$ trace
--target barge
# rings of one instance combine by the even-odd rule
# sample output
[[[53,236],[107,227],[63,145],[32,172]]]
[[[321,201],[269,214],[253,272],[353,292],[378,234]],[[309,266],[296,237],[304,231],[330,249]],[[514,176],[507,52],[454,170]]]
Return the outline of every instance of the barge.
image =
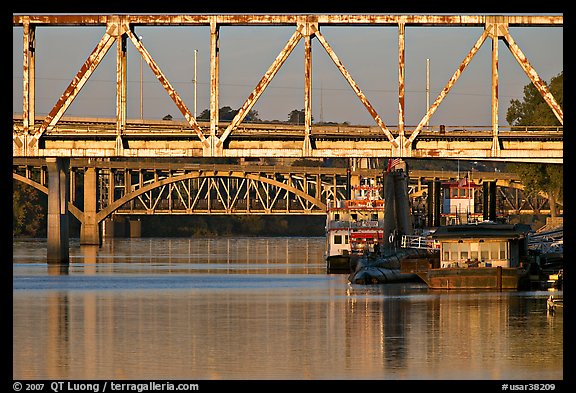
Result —
[[[528,289],[530,284],[527,236],[530,231],[530,226],[522,224],[503,224],[490,221],[476,223],[438,227],[429,237],[438,245],[439,251],[436,258],[432,261],[422,259],[406,260],[401,262],[401,271],[418,275],[431,289],[464,289],[513,290]]]

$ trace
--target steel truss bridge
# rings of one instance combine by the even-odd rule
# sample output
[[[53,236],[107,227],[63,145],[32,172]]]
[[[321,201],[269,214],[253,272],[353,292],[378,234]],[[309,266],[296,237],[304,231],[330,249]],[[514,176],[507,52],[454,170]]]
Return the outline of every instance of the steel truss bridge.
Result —
[[[398,157],[409,158],[432,157],[488,159],[561,163],[563,154],[563,111],[512,36],[509,27],[526,26],[563,27],[563,16],[529,15],[504,16],[496,15],[13,15],[13,26],[23,27],[23,110],[13,118],[13,157]],[[324,26],[395,26],[398,30],[398,122],[395,126],[386,125],[322,32]],[[435,100],[428,107],[417,125],[405,125],[405,30],[417,26],[436,27],[483,27],[482,32]],[[207,123],[198,122],[134,30],[141,26],[210,26],[210,119]],[[230,26],[292,26],[295,30],[276,58],[230,122],[220,122],[218,113],[219,101],[220,28]],[[64,26],[103,27],[104,33],[98,43],[46,117],[38,119],[35,111],[35,58],[37,27],[60,27]],[[491,41],[491,125],[452,126],[428,128],[428,122],[486,40]],[[373,119],[375,126],[329,126],[312,124],[312,38],[318,41]],[[498,124],[499,82],[498,68],[500,41],[504,43],[559,121],[560,127],[503,128]],[[304,122],[298,126],[272,123],[250,124],[243,121],[301,39],[304,41]],[[127,45],[130,41],[184,117],[185,122],[131,120],[127,118]],[[102,120],[96,112],[93,118],[81,119],[66,118],[64,114],[114,44],[116,48],[116,118]]]
[[[205,164],[154,160],[104,159],[70,159],[70,166],[68,211],[82,223],[89,219],[99,223],[111,215],[141,215],[164,214],[178,215],[203,214],[226,214],[326,215],[327,202],[346,199],[349,191],[349,175],[373,179],[382,185],[384,174],[382,169],[357,169],[276,165],[262,165],[247,163],[239,165],[221,164]],[[530,196],[524,194],[522,185],[515,174],[492,172],[471,172],[470,180],[480,184],[486,181],[496,182],[500,212],[507,214],[522,214],[545,213],[549,211],[546,195]],[[13,178],[48,194],[48,165],[46,160],[37,158],[15,158],[13,162]],[[409,193],[415,204],[425,207],[425,197],[429,180],[455,180],[459,174],[455,171],[409,170]],[[81,196],[96,194],[89,202]]]

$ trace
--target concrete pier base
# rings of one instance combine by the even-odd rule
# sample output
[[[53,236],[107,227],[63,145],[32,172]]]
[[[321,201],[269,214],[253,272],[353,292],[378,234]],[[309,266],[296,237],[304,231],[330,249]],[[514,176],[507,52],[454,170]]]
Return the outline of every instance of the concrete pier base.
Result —
[[[47,262],[50,264],[69,264],[69,228],[68,213],[69,191],[69,159],[48,157],[46,160],[48,172],[48,204],[47,227]]]
[[[84,182],[84,212],[83,219],[81,223],[80,243],[84,245],[100,245],[99,226],[96,217],[97,194],[96,190],[97,184],[97,175],[95,167],[89,167],[85,169]]]

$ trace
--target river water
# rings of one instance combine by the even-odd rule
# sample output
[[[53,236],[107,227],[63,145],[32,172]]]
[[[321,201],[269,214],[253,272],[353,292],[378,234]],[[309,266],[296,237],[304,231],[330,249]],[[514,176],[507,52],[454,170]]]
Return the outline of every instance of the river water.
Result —
[[[81,246],[76,238],[70,241],[70,264],[67,268],[46,266],[46,239],[13,240],[13,378],[49,380],[117,379],[234,380],[522,380],[563,380],[563,310],[550,315],[546,308],[547,291],[511,292],[471,292],[430,290],[421,283],[386,284],[362,286],[349,284],[344,274],[326,274],[324,258],[325,238],[231,238],[227,239],[151,238],[106,240],[101,246]]]

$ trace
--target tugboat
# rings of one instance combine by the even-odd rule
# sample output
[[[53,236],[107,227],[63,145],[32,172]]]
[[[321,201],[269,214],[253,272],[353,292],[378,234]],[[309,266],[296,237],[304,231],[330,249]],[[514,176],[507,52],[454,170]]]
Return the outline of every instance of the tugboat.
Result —
[[[351,198],[346,200],[328,202],[326,228],[326,257],[328,273],[349,273],[355,269],[359,257],[368,253],[372,253],[381,246],[384,235],[384,201],[380,195],[382,186],[375,184],[375,179],[362,179],[360,184],[352,186]]]
[[[405,162],[399,159],[389,160],[387,172],[384,177],[384,200],[377,200],[377,205],[381,207],[383,217],[378,222],[378,232],[377,241],[365,242],[363,252],[355,254],[348,281],[353,284],[377,284],[397,282],[420,281],[417,275],[410,273],[404,273],[400,271],[400,262],[408,258],[425,259],[430,257],[428,250],[415,248],[400,248],[400,237],[405,234],[411,234],[413,230],[409,204],[407,170]]]

